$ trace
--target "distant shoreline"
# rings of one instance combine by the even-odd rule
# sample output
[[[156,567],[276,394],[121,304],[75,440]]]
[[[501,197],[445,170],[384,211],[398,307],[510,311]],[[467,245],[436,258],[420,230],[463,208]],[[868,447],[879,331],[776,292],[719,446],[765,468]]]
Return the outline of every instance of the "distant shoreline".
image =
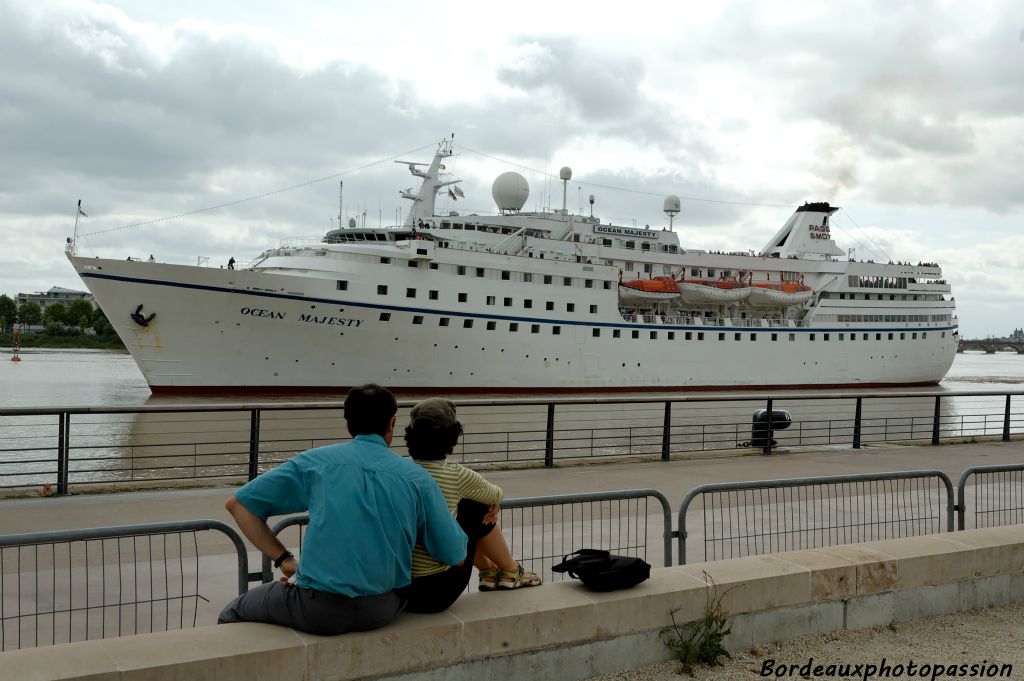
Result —
[[[88,334],[79,334],[67,336],[53,336],[42,333],[23,333],[21,337],[21,348],[25,349],[36,348],[75,349],[96,349],[123,352],[128,351],[118,336],[106,336],[102,337]],[[0,348],[7,350],[12,350],[13,334],[0,334]]]

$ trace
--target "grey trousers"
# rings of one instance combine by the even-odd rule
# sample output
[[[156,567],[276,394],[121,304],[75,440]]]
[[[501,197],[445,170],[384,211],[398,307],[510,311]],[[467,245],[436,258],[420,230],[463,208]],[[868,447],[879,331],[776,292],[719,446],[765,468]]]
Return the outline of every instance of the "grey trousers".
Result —
[[[302,588],[296,585],[275,581],[252,589],[234,599],[220,613],[217,623],[222,624],[247,621],[277,624],[317,635],[334,635],[354,631],[364,631],[378,628],[392,621],[405,607],[407,601],[394,590],[383,594],[353,598],[328,592]]]

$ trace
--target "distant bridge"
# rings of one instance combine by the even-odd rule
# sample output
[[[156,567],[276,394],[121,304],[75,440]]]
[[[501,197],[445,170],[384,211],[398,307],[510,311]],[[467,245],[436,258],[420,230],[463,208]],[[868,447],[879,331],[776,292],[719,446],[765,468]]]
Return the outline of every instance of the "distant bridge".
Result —
[[[966,339],[960,339],[958,347],[958,352],[962,353],[966,350],[983,350],[988,354],[993,354],[1000,351],[1014,351],[1019,354],[1024,355],[1024,340],[1016,339],[978,339],[974,340]]]

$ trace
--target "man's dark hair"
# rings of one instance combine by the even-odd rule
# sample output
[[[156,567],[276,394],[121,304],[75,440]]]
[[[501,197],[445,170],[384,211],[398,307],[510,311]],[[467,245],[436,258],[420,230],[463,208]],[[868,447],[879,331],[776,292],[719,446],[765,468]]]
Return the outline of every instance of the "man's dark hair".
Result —
[[[397,402],[392,393],[382,386],[370,383],[352,388],[346,397],[344,404],[344,415],[349,433],[353,436],[365,434],[374,434],[382,436],[386,433],[391,419],[397,412]]]
[[[463,431],[460,423],[456,422],[447,427],[441,426],[427,419],[415,419],[405,430],[405,440],[409,454],[413,459],[426,461],[437,460],[442,460],[453,451],[454,447]]]

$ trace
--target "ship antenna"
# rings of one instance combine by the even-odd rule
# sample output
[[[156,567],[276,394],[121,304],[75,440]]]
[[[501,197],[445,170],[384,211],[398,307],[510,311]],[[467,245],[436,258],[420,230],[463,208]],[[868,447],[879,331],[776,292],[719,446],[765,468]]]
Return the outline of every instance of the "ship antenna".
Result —
[[[338,219],[339,229],[342,225],[343,221],[343,181],[339,181],[339,208]]]

